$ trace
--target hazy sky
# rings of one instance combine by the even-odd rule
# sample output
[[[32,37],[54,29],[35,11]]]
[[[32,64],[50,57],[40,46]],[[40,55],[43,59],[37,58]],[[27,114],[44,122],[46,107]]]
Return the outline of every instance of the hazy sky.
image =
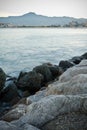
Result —
[[[80,18],[82,17],[87,18],[87,0],[0,0],[0,17],[3,16],[21,15],[29,12],[37,12],[35,13],[49,16],[68,16]]]

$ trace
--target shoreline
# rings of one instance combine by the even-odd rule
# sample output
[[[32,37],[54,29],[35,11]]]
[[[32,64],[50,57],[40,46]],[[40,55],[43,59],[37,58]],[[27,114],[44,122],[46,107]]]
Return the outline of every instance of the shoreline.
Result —
[[[31,26],[27,27],[26,25],[26,27],[20,26],[16,27],[0,27],[0,29],[7,28],[18,28],[16,29],[21,28],[30,28],[34,29],[37,28],[35,29],[40,28],[47,29],[45,28],[55,29],[53,28],[58,29],[87,29],[87,27],[57,27],[45,26]]]
[[[46,103],[47,102],[49,106],[49,101],[52,99],[51,103],[55,98],[59,97],[58,98],[58,100],[60,103],[59,105],[63,102],[64,105],[64,100],[70,102],[71,99],[71,103],[80,101],[79,100],[82,100],[82,96],[81,99],[77,97],[79,92],[80,96],[82,95],[80,93],[85,94],[86,94],[86,91],[83,90],[86,89],[87,86],[82,84],[84,84],[87,82],[86,77],[87,74],[85,69],[87,69],[87,53],[86,51],[83,55],[79,56],[72,57],[72,58],[68,60],[64,60],[60,61],[58,65],[54,65],[50,63],[45,63],[41,65],[35,66],[31,71],[27,72],[20,72],[18,77],[12,77],[8,75],[8,77],[5,73],[1,67],[0,70],[0,116],[1,121],[4,120],[8,122],[10,121],[19,120],[19,122],[23,120],[19,117],[23,117],[24,120],[27,115],[26,110],[26,108],[33,106],[29,109],[35,112],[33,105],[33,103],[37,105],[38,104],[39,106],[39,100],[41,99],[40,103],[41,102],[43,107],[41,108],[40,106],[40,109],[43,109],[43,111],[48,108],[45,107],[44,109],[44,103]],[[43,130],[42,128],[43,124],[39,124],[38,120],[37,122],[37,125],[36,124],[33,126],[37,126],[38,130],[40,128]],[[67,95],[71,95],[70,99],[65,99],[64,94]],[[13,111],[15,108],[18,115],[18,118]],[[43,128],[47,128],[45,129],[48,130],[46,124],[46,120],[44,124],[45,124]],[[74,95],[77,95],[77,96],[75,100],[75,101],[73,101]],[[35,120],[38,119],[37,118],[34,114],[35,119],[32,117],[34,121]],[[39,115],[38,106],[36,109],[37,112],[38,111],[38,114]],[[46,98],[46,100],[45,102],[41,100],[45,100],[44,98]],[[73,104],[72,109],[75,107]],[[49,118],[47,119],[51,120],[53,119]],[[51,95],[55,95],[52,97],[51,96]],[[77,101],[76,99],[78,98],[79,99]],[[62,98],[64,98],[63,100],[62,102]],[[77,104],[76,108],[77,110],[77,106],[78,106]],[[42,117],[43,123],[44,121]],[[57,130],[56,128],[53,130]],[[77,75],[80,74],[81,72],[81,75]],[[20,111],[21,109],[21,112],[18,112]],[[47,123],[48,125],[50,124],[48,123]],[[1,125],[0,128],[2,128]],[[75,78],[73,77],[76,76]],[[81,84],[80,82],[81,79]],[[61,100],[60,102],[59,99]],[[44,112],[43,115],[44,117]],[[78,113],[77,116],[78,118]],[[25,117],[23,116],[26,115]],[[80,89],[81,87],[81,91]],[[24,114],[23,112],[24,110]],[[33,116],[33,112],[32,115]],[[50,129],[51,130],[51,126]]]

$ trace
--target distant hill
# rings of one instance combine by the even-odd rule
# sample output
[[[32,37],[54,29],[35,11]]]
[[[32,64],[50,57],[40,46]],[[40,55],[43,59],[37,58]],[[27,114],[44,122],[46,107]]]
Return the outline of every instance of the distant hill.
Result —
[[[87,19],[81,18],[79,19],[71,17],[64,17],[66,16],[62,17],[51,17],[35,14],[37,13],[29,12],[31,13],[27,13],[21,16],[14,16],[4,17],[0,17],[0,23],[8,23],[19,26],[46,26],[57,25],[61,25],[62,26],[68,24],[73,21],[76,22],[80,23],[79,24],[87,22]]]

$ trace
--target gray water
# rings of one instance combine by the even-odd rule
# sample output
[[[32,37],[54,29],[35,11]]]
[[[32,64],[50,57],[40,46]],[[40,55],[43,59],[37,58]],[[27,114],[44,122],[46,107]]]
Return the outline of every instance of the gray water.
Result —
[[[47,62],[50,62],[54,64],[58,64],[60,60],[66,60],[71,58],[71,57],[80,55],[86,52],[87,52],[87,29],[68,29],[48,28],[10,28],[0,29],[0,67],[8,74],[13,74],[18,73],[22,70],[30,71],[34,67],[37,65]]]

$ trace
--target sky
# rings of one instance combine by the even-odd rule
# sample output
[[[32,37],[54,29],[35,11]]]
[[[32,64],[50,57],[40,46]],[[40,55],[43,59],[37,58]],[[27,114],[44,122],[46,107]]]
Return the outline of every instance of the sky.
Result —
[[[34,12],[38,14],[49,16],[66,16],[78,18],[87,18],[87,0],[0,0],[0,17],[15,16],[23,15],[24,14],[30,12]]]

